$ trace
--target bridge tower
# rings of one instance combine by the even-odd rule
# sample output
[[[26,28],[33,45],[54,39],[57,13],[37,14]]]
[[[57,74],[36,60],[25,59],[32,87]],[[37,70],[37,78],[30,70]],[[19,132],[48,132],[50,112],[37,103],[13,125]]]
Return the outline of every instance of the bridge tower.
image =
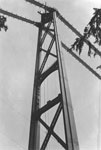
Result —
[[[52,136],[61,144],[64,149],[69,150],[79,150],[78,137],[77,139],[76,127],[74,117],[72,104],[71,99],[68,82],[67,77],[64,66],[63,57],[61,52],[61,48],[62,48],[60,43],[58,33],[56,12],[54,10],[48,11],[50,12],[45,11],[45,13],[40,13],[41,15],[41,21],[39,25],[38,37],[37,48],[36,60],[35,71],[34,83],[33,94],[32,105],[31,120],[30,127],[29,146],[29,150],[45,150],[51,136]],[[58,78],[60,86],[60,92],[57,96],[57,97],[47,103],[47,104],[40,108],[41,99],[41,95],[40,93],[41,89],[41,85],[50,74],[54,72],[55,71],[59,72],[58,73]],[[63,119],[64,125],[62,128],[64,127],[65,137],[65,142],[55,133],[54,128],[56,124],[59,117],[61,111],[63,111]],[[47,125],[45,121],[42,120],[41,115],[52,108],[53,107],[58,104],[59,104],[50,126]],[[47,129],[47,133],[44,140],[43,141],[42,145],[39,144],[40,134],[40,124],[41,124]],[[43,71],[47,61],[50,56],[55,57],[55,60],[53,64],[49,66],[47,70]],[[51,40],[48,46],[48,48],[46,51],[43,47],[43,45],[48,43],[45,43],[45,38],[46,40],[47,36],[51,36]],[[52,50],[54,44],[55,46],[56,55],[52,54]],[[42,62],[41,61],[41,55],[44,51],[45,55]]]
[[[60,42],[59,36],[58,33],[57,18],[62,22],[79,37],[83,37],[82,36],[63,16],[55,9],[42,4],[34,0],[25,0],[35,5],[44,9],[45,11],[44,13],[38,12],[41,16],[41,20],[40,22],[36,22],[15,14],[8,12],[4,10],[0,9],[0,13],[17,19],[31,24],[37,27],[38,29],[37,51],[36,56],[35,73],[34,80],[33,95],[32,102],[31,117],[30,126],[29,141],[28,150],[45,150],[48,144],[51,137],[52,135],[60,145],[66,150],[79,150],[79,145],[76,128],[74,116],[72,103],[70,93],[67,76],[66,74],[65,67],[63,59],[62,50],[63,48],[85,67],[94,75],[99,79],[101,80],[101,75],[97,72],[91,67],[82,59],[77,55],[69,48],[65,45],[63,41]],[[46,100],[49,102],[41,107],[41,103],[42,99],[41,94],[42,89],[42,85],[45,81],[51,74],[55,72],[55,70],[58,74],[59,90],[60,91],[57,95],[56,97],[51,100]],[[65,138],[65,142],[62,138],[62,137],[57,134],[54,129],[57,125],[59,116],[62,111],[63,124],[62,128],[64,128],[64,132]],[[42,115],[51,110],[51,109],[57,105],[57,109],[52,121],[49,126],[44,120],[43,121]],[[43,140],[42,145],[40,145],[40,125],[44,126],[46,128],[47,132],[45,137]],[[50,56],[54,58],[54,61],[52,65],[51,63],[45,71],[45,67]],[[94,52],[101,57],[101,53],[92,43],[91,46],[93,52]],[[50,39],[50,41],[48,44],[46,39],[49,35]],[[86,40],[84,41],[89,47],[89,42],[90,41]],[[44,48],[44,45],[47,45],[47,49]],[[44,57],[42,57],[42,53],[45,53]],[[53,81],[50,83],[52,84],[55,82]],[[54,54],[53,52],[53,48],[55,52]],[[51,91],[51,86],[50,89]]]

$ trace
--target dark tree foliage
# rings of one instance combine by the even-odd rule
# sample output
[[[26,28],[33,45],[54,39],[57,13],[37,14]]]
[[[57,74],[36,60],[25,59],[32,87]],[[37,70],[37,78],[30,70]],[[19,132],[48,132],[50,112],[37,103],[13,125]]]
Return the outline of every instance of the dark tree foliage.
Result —
[[[76,40],[73,45],[71,45],[73,50],[77,50],[75,51],[79,52],[79,56],[81,54],[84,43],[84,37],[80,37],[82,38],[76,38]]]
[[[3,28],[6,32],[8,28],[5,24],[6,20],[7,20],[6,17],[2,16],[0,16],[0,32],[2,28]]]
[[[81,54],[85,39],[86,40],[88,40],[92,35],[95,39],[95,42],[93,43],[97,43],[100,47],[101,45],[101,9],[94,8],[94,12],[95,11],[92,18],[91,19],[87,26],[85,27],[84,32],[82,37],[78,38],[77,37],[74,43],[74,44],[71,45],[71,49],[73,50],[77,50],[75,51],[79,52],[79,56]],[[94,57],[96,56],[96,51],[94,54],[93,52],[92,54],[91,48],[91,44],[92,43],[88,42],[89,46],[88,52],[88,56],[92,56],[90,55],[93,54]]]
[[[94,15],[91,19],[90,22],[89,22],[87,27],[85,27],[84,31],[84,35],[87,39],[91,36],[95,37],[95,42],[93,43],[98,43],[98,45],[101,45],[101,9],[94,8],[95,12],[94,11]]]

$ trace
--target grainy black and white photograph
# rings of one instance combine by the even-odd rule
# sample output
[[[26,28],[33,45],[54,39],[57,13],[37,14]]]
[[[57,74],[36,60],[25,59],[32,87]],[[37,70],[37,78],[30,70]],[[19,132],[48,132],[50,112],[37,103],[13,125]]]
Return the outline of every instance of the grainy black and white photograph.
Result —
[[[101,0],[0,0],[0,150],[101,150]]]

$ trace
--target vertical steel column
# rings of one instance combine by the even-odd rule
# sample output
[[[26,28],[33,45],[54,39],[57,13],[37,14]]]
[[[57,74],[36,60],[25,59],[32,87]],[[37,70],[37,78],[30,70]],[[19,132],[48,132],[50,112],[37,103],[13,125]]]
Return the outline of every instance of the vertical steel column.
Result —
[[[33,92],[32,107],[31,117],[30,130],[29,141],[29,145],[28,150],[39,150],[40,142],[40,126],[38,120],[37,115],[36,113],[39,108],[40,104],[40,91],[39,76],[39,72],[40,56],[40,52],[41,38],[42,32],[41,27],[39,28],[38,39],[37,49],[36,60],[35,70],[34,85]]]
[[[58,36],[56,21],[56,12],[54,12],[53,15],[53,22],[55,31],[56,49],[58,59],[59,71],[60,88],[62,96],[63,110],[64,125],[65,129],[65,134],[66,140],[67,150],[79,150],[78,137],[77,139],[76,127],[74,117],[72,105],[70,94],[68,83],[65,70],[64,68],[64,64],[63,62],[61,53],[60,48],[60,44]]]

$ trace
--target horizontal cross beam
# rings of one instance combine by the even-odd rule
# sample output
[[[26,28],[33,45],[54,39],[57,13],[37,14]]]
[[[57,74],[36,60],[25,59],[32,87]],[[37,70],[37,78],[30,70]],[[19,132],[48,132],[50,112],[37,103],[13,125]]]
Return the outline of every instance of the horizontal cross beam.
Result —
[[[57,97],[52,100],[47,102],[47,104],[38,110],[38,115],[40,116],[41,115],[53,107],[60,102],[62,97],[61,98],[61,94],[60,93]]]
[[[56,12],[57,16],[69,29],[73,31],[71,32],[74,32],[78,37],[82,37],[82,34],[68,22],[57,10]],[[98,54],[101,58],[101,53],[91,42],[91,47],[93,51],[94,49],[94,53],[95,51],[97,55]],[[84,38],[85,43],[89,46],[89,41],[85,39]]]
[[[50,11],[54,11],[54,9],[55,8],[49,7],[41,3],[36,1],[37,0],[25,0],[28,2],[37,6],[46,10],[50,12]]]
[[[2,9],[0,9],[0,13],[1,13],[10,17],[20,20],[25,22],[36,26],[37,27],[39,27],[39,23],[28,19],[18,15],[12,13]]]
[[[71,50],[62,42],[61,43],[63,48],[68,52],[77,60],[91,72],[98,78],[101,80],[101,76],[94,70],[85,62],[79,57]]]

